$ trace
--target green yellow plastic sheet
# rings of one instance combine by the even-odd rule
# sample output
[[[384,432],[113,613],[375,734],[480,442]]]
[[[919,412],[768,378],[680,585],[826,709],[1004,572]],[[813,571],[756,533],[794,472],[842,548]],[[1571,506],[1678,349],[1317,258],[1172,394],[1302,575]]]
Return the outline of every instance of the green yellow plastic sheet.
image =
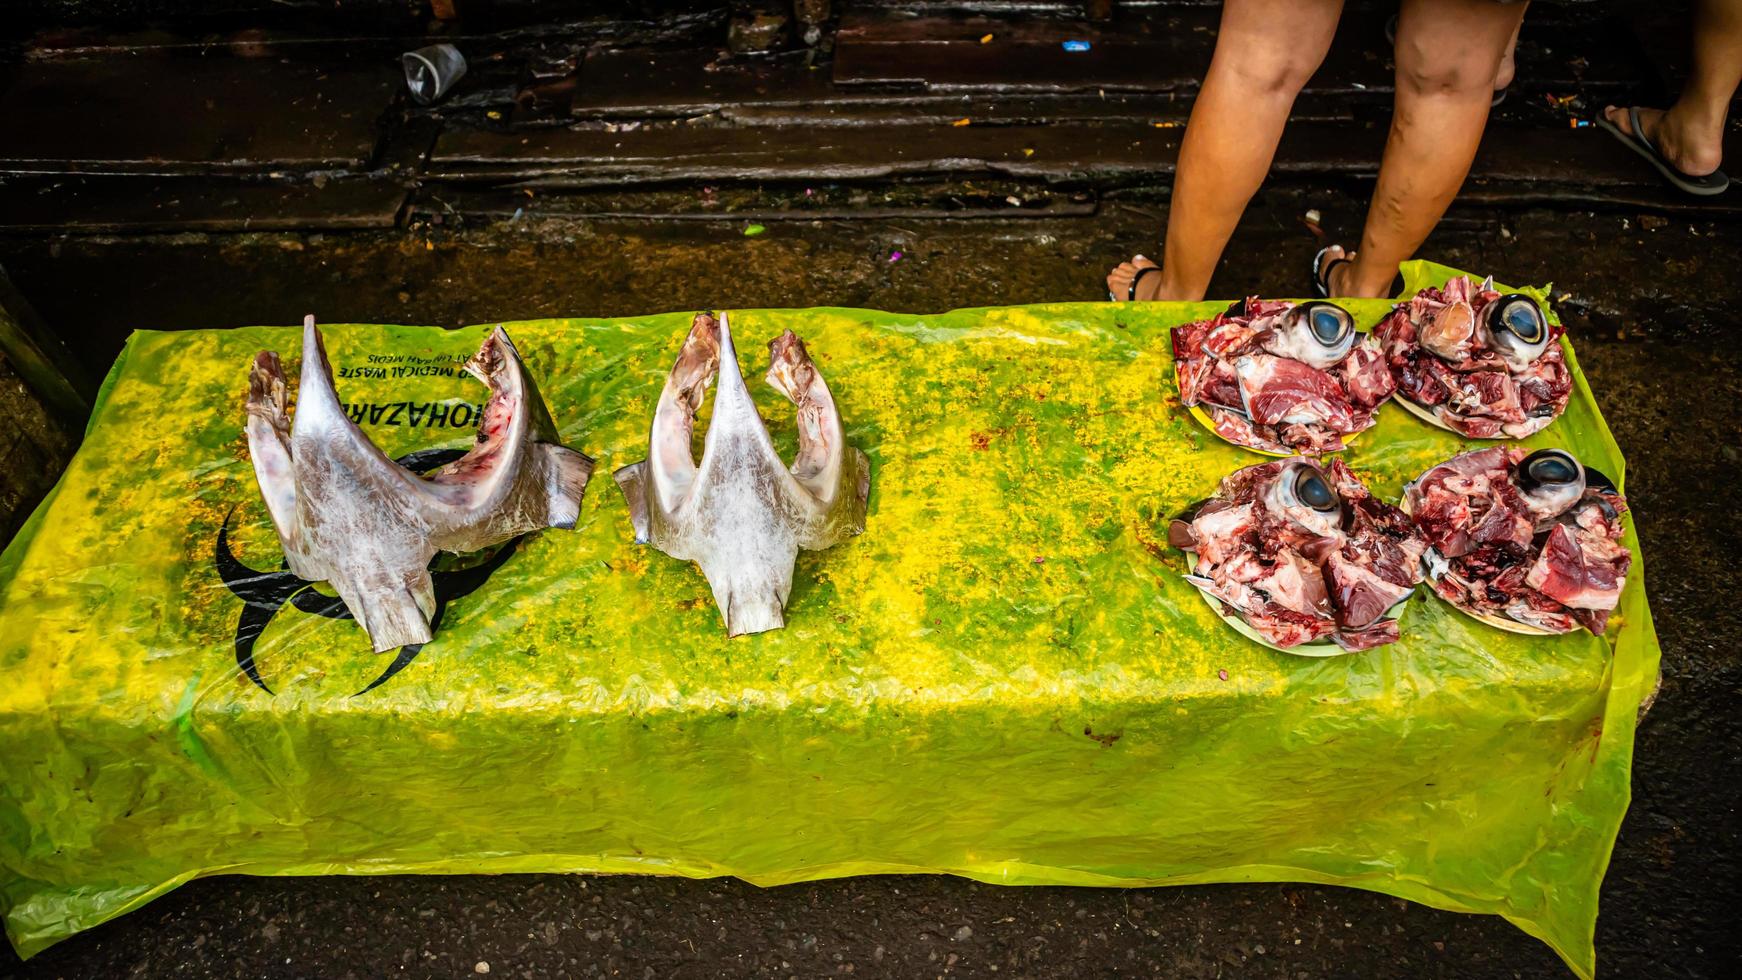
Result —
[[[1581,977],[1592,975],[1597,892],[1626,803],[1636,714],[1660,660],[1637,561],[1608,637],[1531,638],[1485,628],[1424,592],[1405,615],[1402,643],[1325,661],[1277,654],[1233,633],[1181,578],[1182,556],[1165,548],[1165,520],[1256,457],[1216,440],[1179,405],[1166,330],[1226,304],[1050,304],[919,316],[841,309],[732,312],[748,375],[761,375],[767,341],[789,326],[807,339],[874,469],[867,531],[846,545],[801,557],[785,630],[727,641],[700,572],[636,544],[611,469],[643,457],[652,408],[690,315],[510,323],[567,442],[600,458],[577,529],[539,533],[450,580],[438,634],[401,672],[363,694],[391,663],[316,590],[285,599],[277,541],[255,487],[242,432],[247,363],[260,348],[301,356],[294,328],[135,334],[109,376],[83,446],[57,488],[0,559],[0,902],[11,941],[25,957],[203,875],[551,871],[737,876],[764,885],[864,873],[944,872],[1008,884],[1141,885],[1252,881],[1324,882],[1366,888],[1446,909],[1502,915],[1555,948]],[[340,395],[389,454],[466,444],[484,388],[457,370],[485,329],[327,326]],[[1468,444],[1391,406],[1346,457],[1381,495]],[[1577,368],[1568,413],[1529,445],[1562,445],[1620,481],[1624,463]],[[266,691],[237,669],[238,622],[266,622],[251,652]],[[759,381],[753,385],[783,447],[793,445],[790,408]],[[1407,268],[1409,289],[1450,271],[1418,263]],[[1349,303],[1365,328],[1390,304]],[[218,564],[220,532],[236,565]]]

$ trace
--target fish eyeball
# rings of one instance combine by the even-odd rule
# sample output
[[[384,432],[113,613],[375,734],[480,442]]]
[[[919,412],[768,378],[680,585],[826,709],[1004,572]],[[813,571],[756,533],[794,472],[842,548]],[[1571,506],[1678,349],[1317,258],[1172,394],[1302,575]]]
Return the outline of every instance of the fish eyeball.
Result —
[[[1294,498],[1305,506],[1321,513],[1333,513],[1340,508],[1340,500],[1323,475],[1316,467],[1302,465],[1298,468],[1293,478],[1292,490]]]
[[[1493,344],[1504,352],[1533,359],[1547,348],[1549,337],[1549,328],[1544,314],[1538,302],[1530,296],[1515,293],[1502,296],[1490,303],[1484,313],[1489,335]]]
[[[1551,491],[1574,486],[1582,487],[1584,483],[1584,470],[1576,458],[1566,451],[1558,449],[1543,449],[1533,453],[1520,462],[1517,469],[1517,480],[1522,489],[1529,492],[1541,489]]]
[[[1326,350],[1340,354],[1346,352],[1353,342],[1355,333],[1354,319],[1348,311],[1332,302],[1315,301],[1297,305],[1288,314],[1304,329],[1304,333],[1316,344]]]
[[[1315,338],[1327,346],[1333,346],[1340,343],[1354,332],[1353,316],[1345,309],[1333,303],[1318,301],[1309,303],[1304,306],[1306,322]]]

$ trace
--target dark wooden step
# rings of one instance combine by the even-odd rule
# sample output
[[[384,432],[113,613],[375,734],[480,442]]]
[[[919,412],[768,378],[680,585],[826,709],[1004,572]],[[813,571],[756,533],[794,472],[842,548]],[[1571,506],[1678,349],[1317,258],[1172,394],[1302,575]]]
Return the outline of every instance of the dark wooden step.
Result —
[[[393,227],[408,192],[394,181],[356,177],[323,181],[246,181],[213,177],[166,178],[125,176],[73,176],[48,178],[13,178],[0,182],[0,234],[97,233],[175,231],[316,231]]]
[[[423,189],[409,204],[407,218],[413,223],[449,224],[456,216],[463,219],[544,221],[554,219],[751,223],[888,220],[916,218],[1002,222],[1090,216],[1097,212],[1098,198],[1091,192],[1053,192],[1020,183],[980,181],[969,184],[906,185],[878,188],[837,185],[814,188],[791,186],[692,189],[688,191],[619,192],[547,188],[535,182],[515,188],[437,185]]]
[[[935,92],[834,84],[828,70],[809,66],[803,60],[718,60],[711,49],[637,49],[593,52],[586,57],[569,109],[576,118],[615,121],[716,116],[740,125],[850,126],[901,123],[947,123],[967,117],[977,124],[1037,123],[1060,121],[1182,121],[1190,109],[1190,98],[1175,92],[1046,93],[1042,92]],[[1351,117],[1346,99],[1309,93],[1296,102],[1296,118],[1331,119]]]
[[[17,66],[14,77],[0,83],[0,170],[19,172],[111,172],[115,173],[260,172],[287,169],[356,169],[367,165],[376,142],[376,124],[403,82],[393,61],[315,62],[220,55],[211,57],[152,57],[30,61]]]
[[[490,180],[559,176],[576,185],[685,181],[851,180],[964,173],[982,173],[1043,180],[1166,172],[1177,149],[1179,130],[1140,126],[1100,127],[1036,126],[877,126],[792,130],[661,123],[615,132],[590,127],[501,134],[480,130],[449,130],[439,135],[426,172],[437,179]]]
[[[841,86],[889,86],[941,91],[1120,91],[1193,92],[1209,66],[1219,23],[1219,9],[1211,6],[1164,7],[1123,13],[1112,22],[1098,23],[1028,17],[901,17],[876,9],[845,14],[838,36],[833,78]],[[1648,76],[1623,21],[1598,18],[1576,23],[1527,17],[1518,49],[1518,86],[1522,92],[1615,92],[1636,86]],[[1383,33],[1389,11],[1372,7],[1346,12],[1325,62],[1307,86],[1307,92],[1371,99],[1388,96],[1394,86],[1392,50]],[[1078,54],[1064,50],[1064,41],[1087,41],[1089,49]]]
[[[1154,180],[1172,175],[1182,129],[1127,125],[976,126],[877,126],[799,131],[665,123],[612,132],[597,128],[555,129],[520,134],[454,129],[439,136],[429,163],[430,176],[452,180],[502,181],[552,177],[577,186],[639,183],[862,180],[907,177],[984,174],[1053,182]],[[1587,188],[1655,186],[1658,178],[1629,152],[1599,130],[1496,125],[1489,130],[1472,172],[1472,179],[1492,183]],[[1367,178],[1376,173],[1386,135],[1385,126],[1300,122],[1288,127],[1275,161],[1275,174]]]
[[[702,115],[733,105],[788,106],[849,101],[856,103],[877,102],[878,96],[846,96],[836,92],[826,69],[814,68],[799,59],[720,59],[717,48],[635,48],[589,52],[582,65],[579,84],[570,104],[574,116],[585,118],[654,118]]]
[[[832,78],[839,85],[902,86],[940,91],[1000,89],[1010,91],[1190,91],[1209,64],[1217,13],[1213,10],[1189,8],[1170,13],[1166,19],[1118,29],[1108,25],[1036,18],[944,17],[893,17],[866,10],[844,14],[837,36]],[[1066,41],[1088,43],[1088,50],[1074,53],[1063,48]]]

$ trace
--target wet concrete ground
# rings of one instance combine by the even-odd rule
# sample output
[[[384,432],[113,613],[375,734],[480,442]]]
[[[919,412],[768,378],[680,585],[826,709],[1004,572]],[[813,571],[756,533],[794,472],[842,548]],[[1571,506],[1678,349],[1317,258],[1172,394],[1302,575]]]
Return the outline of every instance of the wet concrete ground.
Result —
[[[862,878],[761,890],[736,881],[534,876],[263,879],[228,877],[197,881],[136,912],[63,943],[22,966],[0,949],[0,976],[49,977],[702,976],[1324,977],[1570,977],[1548,949],[1498,918],[1450,914],[1355,890],[1293,885],[1208,886],[1143,890],[993,887],[945,877]],[[1604,977],[1729,977],[1742,961],[1736,918],[1739,845],[1742,611],[1734,601],[1742,455],[1742,284],[1734,277],[1742,225],[1633,215],[1459,210],[1440,228],[1424,255],[1515,282],[1555,281],[1584,367],[1630,464],[1629,488],[1664,655],[1663,692],[1638,734],[1633,801],[1604,889],[1596,941]],[[454,324],[558,315],[611,315],[718,306],[854,305],[906,311],[1101,297],[1104,270],[1132,250],[1155,251],[1164,203],[1139,198],[1103,202],[1100,217],[1000,222],[925,219],[776,225],[753,240],[732,223],[591,223],[356,235],[0,240],[0,261],[49,321],[81,332],[89,359],[106,363],[128,329],[291,323],[312,309],[326,320]],[[1331,189],[1270,194],[1249,213],[1211,293],[1298,295],[1316,242],[1297,218],[1309,206],[1323,210],[1326,230],[1348,242],[1359,232],[1360,197]]]

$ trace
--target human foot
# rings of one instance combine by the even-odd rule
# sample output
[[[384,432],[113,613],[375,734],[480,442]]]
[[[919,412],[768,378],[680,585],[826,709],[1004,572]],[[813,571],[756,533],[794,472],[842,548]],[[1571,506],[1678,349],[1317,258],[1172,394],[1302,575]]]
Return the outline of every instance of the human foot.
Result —
[[[1135,255],[1132,260],[1121,263],[1105,277],[1110,299],[1117,301],[1135,300],[1140,301],[1151,301],[1158,298],[1161,287],[1160,267],[1156,263],[1142,255]]]
[[[1346,288],[1349,281],[1348,277],[1354,266],[1354,253],[1346,250],[1341,245],[1330,245],[1322,249],[1315,258],[1312,273],[1314,285],[1318,296],[1325,298],[1348,295]]]
[[[1314,273],[1317,281],[1325,291],[1323,295],[1327,298],[1383,298],[1390,295],[1390,290],[1395,281],[1395,269],[1381,280],[1364,282],[1359,275],[1361,270],[1356,259],[1358,252],[1346,250],[1341,245],[1330,245],[1320,253]]]
[[[1689,119],[1675,108],[1668,110],[1640,107],[1635,110],[1641,132],[1635,133],[1628,108],[1609,106],[1604,109],[1604,117],[1624,134],[1643,136],[1666,162],[1687,176],[1699,177],[1714,173],[1722,163],[1722,120],[1715,126]]]

